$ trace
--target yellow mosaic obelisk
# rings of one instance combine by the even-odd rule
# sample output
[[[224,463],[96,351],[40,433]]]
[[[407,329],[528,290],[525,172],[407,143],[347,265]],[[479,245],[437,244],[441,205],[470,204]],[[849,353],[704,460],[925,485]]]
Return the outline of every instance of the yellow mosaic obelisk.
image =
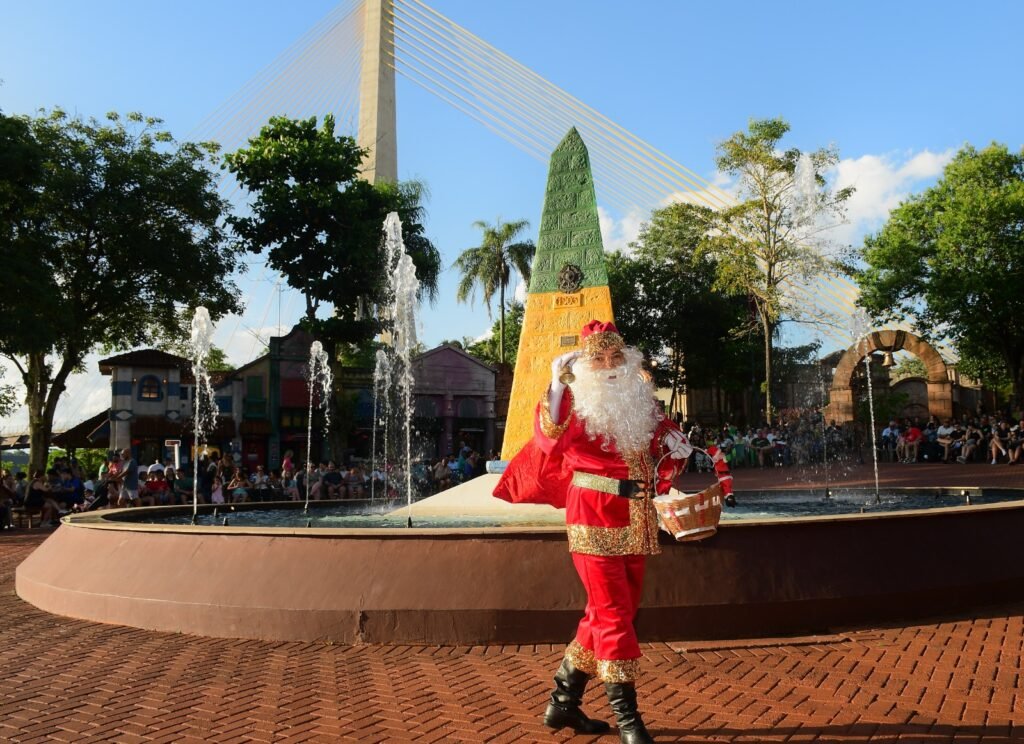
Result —
[[[537,248],[533,263],[502,449],[502,460],[510,460],[533,435],[533,417],[536,404],[545,392],[551,377],[550,363],[562,353],[580,348],[579,330],[592,319],[612,321],[613,317],[595,194],[588,152],[578,131],[573,127],[552,153]]]

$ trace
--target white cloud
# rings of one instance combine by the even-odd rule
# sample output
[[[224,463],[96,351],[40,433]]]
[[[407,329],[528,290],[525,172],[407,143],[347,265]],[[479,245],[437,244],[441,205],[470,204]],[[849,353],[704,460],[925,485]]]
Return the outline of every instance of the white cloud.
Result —
[[[54,418],[54,431],[61,431],[75,425],[109,407],[110,403],[110,378],[99,374],[97,363],[103,356],[96,354],[86,356],[84,373],[73,373],[68,377],[65,390],[59,399]],[[0,420],[0,433],[8,435],[28,432],[28,408],[22,404],[14,413]],[[3,384],[14,385],[19,402],[24,400],[24,386],[16,366],[4,359],[0,364],[5,370]]]
[[[637,239],[643,222],[647,220],[649,215],[639,209],[630,210],[626,215],[618,219],[605,208],[598,206],[598,214],[604,249],[608,252],[619,251],[629,256],[633,251],[628,245]]]
[[[528,289],[527,284],[521,277],[516,285],[513,296],[515,301],[521,304],[525,304],[527,299]]]
[[[912,193],[926,186],[926,182],[938,177],[956,153],[954,148],[938,153],[927,150],[916,153],[869,155],[841,160],[831,173],[833,186],[838,189],[853,186],[856,190],[847,203],[847,223],[833,229],[831,239],[842,244],[855,244],[867,232],[879,229],[891,210]]]

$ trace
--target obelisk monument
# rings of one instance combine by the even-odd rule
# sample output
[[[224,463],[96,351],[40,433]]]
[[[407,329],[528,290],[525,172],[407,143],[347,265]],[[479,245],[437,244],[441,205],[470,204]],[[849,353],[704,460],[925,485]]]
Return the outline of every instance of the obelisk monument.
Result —
[[[612,322],[613,317],[594,187],[588,151],[578,131],[573,127],[552,153],[537,248],[533,262],[501,456],[503,460],[510,460],[532,436],[534,409],[549,384],[551,362],[562,353],[580,348],[579,329],[593,318]]]

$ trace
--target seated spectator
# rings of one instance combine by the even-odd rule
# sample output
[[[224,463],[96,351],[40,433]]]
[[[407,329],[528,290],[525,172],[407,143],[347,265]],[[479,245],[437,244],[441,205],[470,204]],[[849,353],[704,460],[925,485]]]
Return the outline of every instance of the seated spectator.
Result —
[[[950,462],[953,455],[954,444],[959,438],[957,435],[957,430],[950,419],[946,419],[936,430],[936,441],[943,449],[942,462]]]
[[[322,474],[321,498],[333,499],[344,499],[347,491],[345,483],[345,475],[339,471],[334,461],[328,461],[326,471]]]
[[[348,499],[359,499],[363,498],[365,490],[365,479],[362,470],[357,466],[353,465],[346,474],[345,479],[345,487]]]
[[[772,459],[774,450],[772,443],[767,437],[764,429],[759,429],[754,437],[751,441],[751,446],[757,457],[758,465],[760,468],[771,467],[773,463]]]
[[[309,470],[303,473],[307,481],[306,485],[310,500],[322,500],[329,490],[324,478],[328,471],[328,465],[325,463],[321,463],[318,468],[311,465]]]
[[[457,458],[453,455],[449,455],[448,459],[449,479],[449,483],[454,484],[462,483],[462,475],[463,461],[461,457]]]
[[[992,430],[989,453],[991,457],[991,465],[997,464],[999,456],[1008,457],[1008,449],[1011,432],[1006,422],[1002,421]]]
[[[906,430],[902,436],[903,452],[904,458],[901,462],[908,463],[915,463],[918,457],[920,445],[924,439],[924,435],[921,429],[915,424],[911,424]]]
[[[433,478],[437,492],[443,491],[449,487],[450,483],[450,477],[447,457],[442,457],[433,467]],[[371,478],[376,478],[379,472],[382,480],[383,473],[375,469],[371,475]]]
[[[16,489],[15,505],[20,506],[24,504],[28,485],[28,480],[27,475],[24,471],[20,471],[15,474],[15,491]]]
[[[282,477],[282,483],[284,498],[296,501],[300,499],[300,495],[298,486],[298,482],[295,475],[291,469],[284,469]]]
[[[75,507],[75,511],[80,512],[90,511],[97,502],[96,487],[95,483],[91,480],[87,480],[83,485],[83,493],[84,495],[83,502]]]
[[[980,447],[983,435],[980,429],[974,423],[969,423],[966,428],[961,449],[961,453],[957,460],[960,464],[965,464],[973,458]]]
[[[71,481],[71,474],[68,468],[58,470],[54,468],[47,472],[50,476],[51,492],[51,496],[57,503],[61,513],[65,513],[69,512],[73,509],[75,501],[75,488]]]
[[[774,450],[774,460],[776,465],[780,467],[789,464],[789,450],[786,431],[782,429],[773,429],[771,439]]]
[[[14,527],[12,510],[14,506],[17,495],[15,480],[13,476],[6,470],[0,470],[0,528],[5,529],[9,529]]]
[[[1024,449],[1024,428],[1020,423],[1010,428],[1010,438],[1008,444],[1009,460],[1008,465],[1016,465],[1020,458],[1022,449]]]
[[[258,465],[255,472],[250,475],[250,480],[255,496],[255,501],[264,501],[268,499],[269,481],[269,477],[265,471],[264,466]]]
[[[371,471],[369,482],[369,486],[371,497],[380,497],[385,496],[386,479],[386,475],[382,466],[378,466]],[[448,469],[445,463],[445,477],[447,480]]]
[[[173,504],[177,503],[177,496],[175,492],[175,482],[178,477],[176,470],[173,464],[167,464],[164,469],[164,479],[167,485],[168,492],[170,503]]]
[[[886,428],[882,430],[881,439],[881,444],[887,459],[901,459],[902,449],[897,447],[900,437],[900,429],[896,420],[891,420]]]
[[[151,472],[142,490],[142,498],[143,504],[152,506],[157,505],[162,506],[172,504],[172,494],[169,485],[166,480],[164,470],[156,470]]]
[[[268,474],[266,488],[264,493],[267,498],[272,501],[278,501],[283,499],[284,493],[284,486],[279,471],[273,470]]]
[[[235,472],[228,485],[227,489],[231,495],[231,503],[241,503],[249,501],[248,480],[239,468]]]
[[[40,514],[40,527],[47,527],[54,526],[57,522],[59,510],[57,502],[52,498],[50,482],[45,478],[42,470],[36,470],[28,486],[24,507],[30,526],[32,515]]]
[[[179,473],[177,471],[173,486],[173,493],[175,501],[183,505],[193,504],[193,498],[197,504],[203,504],[207,503],[204,495],[201,489],[196,492],[194,488],[193,473],[186,469],[182,469]]]

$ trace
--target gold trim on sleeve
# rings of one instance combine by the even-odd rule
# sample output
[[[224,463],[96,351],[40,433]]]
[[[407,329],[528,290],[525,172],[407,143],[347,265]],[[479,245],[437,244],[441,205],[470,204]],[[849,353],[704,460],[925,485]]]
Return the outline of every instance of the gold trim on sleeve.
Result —
[[[598,659],[596,663],[597,667],[597,676],[603,683],[629,683],[637,680],[641,672],[641,663],[639,658],[623,660],[608,660]]]
[[[552,418],[550,410],[550,400],[549,396],[546,392],[541,401],[539,414],[540,418],[540,428],[542,433],[547,437],[553,439],[559,438],[567,429],[573,413],[574,406],[574,402],[570,392],[567,388],[563,393],[563,396],[569,396],[569,409],[563,422],[559,424],[555,424]]]

